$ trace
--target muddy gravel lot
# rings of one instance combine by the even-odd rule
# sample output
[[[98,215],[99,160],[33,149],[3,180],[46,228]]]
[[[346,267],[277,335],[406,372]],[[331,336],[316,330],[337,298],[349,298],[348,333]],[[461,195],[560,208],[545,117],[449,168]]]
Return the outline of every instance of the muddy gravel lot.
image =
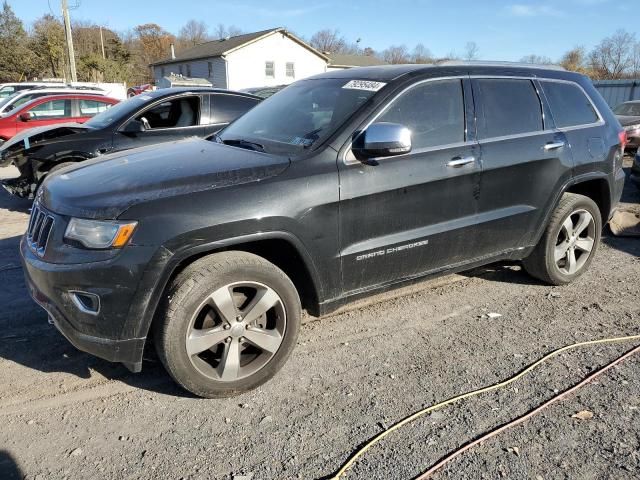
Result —
[[[461,393],[508,378],[553,349],[579,341],[640,333],[640,238],[617,238],[608,233],[590,271],[573,285],[555,289],[531,279],[515,264],[501,264],[430,281],[361,302],[323,319],[306,318],[296,350],[286,366],[270,383],[253,392],[225,400],[205,400],[192,397],[172,384],[150,349],[140,375],[79,352],[48,325],[46,314],[27,297],[18,256],[19,237],[25,229],[30,203],[0,194],[0,479],[263,479],[331,477],[362,443],[416,410]],[[465,453],[433,476],[438,479],[640,479],[640,354],[633,356],[562,402],[556,403],[537,416]],[[345,476],[350,479],[409,479],[417,476],[449,452],[489,430],[527,412],[640,343],[581,348],[561,355],[507,388],[468,399],[428,415],[395,432],[371,449]],[[640,192],[627,184],[624,202],[639,204]],[[593,417],[578,419],[572,415],[587,410]],[[0,177],[15,173],[5,167]]]

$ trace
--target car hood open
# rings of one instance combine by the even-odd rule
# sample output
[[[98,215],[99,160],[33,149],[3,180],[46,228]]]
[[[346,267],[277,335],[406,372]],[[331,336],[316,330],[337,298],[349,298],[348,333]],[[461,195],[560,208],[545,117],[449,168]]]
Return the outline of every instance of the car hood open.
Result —
[[[64,123],[51,126],[38,127],[25,130],[19,133],[3,144],[0,148],[0,167],[8,165],[16,156],[20,156],[24,152],[30,148],[43,142],[55,139],[85,131],[91,128],[78,123]]]
[[[54,212],[75,217],[99,219],[115,219],[133,205],[147,201],[200,191],[258,181],[278,174],[285,170],[289,164],[288,158],[220,144],[205,140],[192,138],[185,140],[134,149],[97,158],[61,170],[45,180],[35,199]]]

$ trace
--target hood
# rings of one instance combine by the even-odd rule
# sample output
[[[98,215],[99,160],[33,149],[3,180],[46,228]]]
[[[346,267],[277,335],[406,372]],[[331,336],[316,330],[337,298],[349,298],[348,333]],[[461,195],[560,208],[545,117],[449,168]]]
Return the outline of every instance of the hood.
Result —
[[[131,206],[148,201],[206,190],[259,181],[281,173],[290,165],[288,158],[220,144],[201,139],[190,139],[135,149],[104,156],[63,169],[47,178],[38,192],[37,200],[54,212],[75,217],[101,219],[115,219]]]
[[[616,115],[617,118],[620,123],[623,127],[636,124],[640,124],[640,116],[634,116]]]
[[[6,166],[17,156],[19,156],[34,146],[50,140],[52,140],[89,130],[91,128],[78,123],[65,123],[52,126],[46,126],[33,128],[22,131],[3,144],[0,149],[0,166]]]

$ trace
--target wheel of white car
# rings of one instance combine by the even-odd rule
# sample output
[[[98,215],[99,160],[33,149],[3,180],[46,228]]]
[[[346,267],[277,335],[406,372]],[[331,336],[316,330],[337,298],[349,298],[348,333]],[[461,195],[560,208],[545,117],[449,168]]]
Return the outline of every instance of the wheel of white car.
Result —
[[[221,252],[197,260],[177,276],[168,289],[161,315],[154,329],[156,349],[169,374],[183,387],[196,395],[209,398],[232,396],[257,387],[273,377],[284,364],[294,348],[300,326],[301,308],[298,294],[291,280],[277,267],[259,256],[244,252]]]

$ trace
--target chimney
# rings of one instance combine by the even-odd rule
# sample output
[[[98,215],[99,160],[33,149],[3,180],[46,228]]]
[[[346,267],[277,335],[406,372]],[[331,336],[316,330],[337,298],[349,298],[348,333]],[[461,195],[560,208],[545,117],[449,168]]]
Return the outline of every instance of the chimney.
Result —
[[[171,59],[175,59],[176,58],[175,53],[175,47],[173,43],[170,44]]]

